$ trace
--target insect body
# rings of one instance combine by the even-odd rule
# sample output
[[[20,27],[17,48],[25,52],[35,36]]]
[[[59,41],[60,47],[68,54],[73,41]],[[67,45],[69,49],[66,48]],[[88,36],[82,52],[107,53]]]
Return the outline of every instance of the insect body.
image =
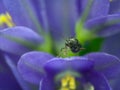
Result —
[[[79,41],[75,38],[71,38],[67,39],[65,43],[65,47],[63,48],[61,48],[61,54],[60,52],[59,55],[60,57],[62,54],[63,53],[63,55],[67,55],[67,53],[68,47],[73,53],[77,53],[81,50],[84,50],[84,48],[82,48],[82,46]],[[64,52],[62,52],[63,51],[64,49]]]
[[[67,39],[65,43],[65,47],[69,47],[72,52],[75,53],[79,52],[82,48],[83,49],[81,45],[77,39],[75,38],[70,38],[68,39]]]

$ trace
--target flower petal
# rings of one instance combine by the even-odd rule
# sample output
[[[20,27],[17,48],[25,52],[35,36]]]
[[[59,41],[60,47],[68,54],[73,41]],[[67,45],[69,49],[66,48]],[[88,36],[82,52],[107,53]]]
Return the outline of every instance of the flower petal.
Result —
[[[42,80],[41,80],[39,88],[39,90],[56,90],[54,89],[55,87],[53,80],[50,80],[52,79],[45,77],[47,78],[45,78]]]
[[[110,8],[109,13],[112,14],[116,13],[120,13],[120,0],[111,0],[110,4]]]
[[[71,34],[73,34],[75,26],[76,19],[77,19],[76,4],[75,0],[42,0],[45,1],[46,6],[46,10],[49,24],[49,27],[52,33],[52,35],[56,38],[54,39],[58,38],[61,38],[63,36],[67,36],[67,37]]]
[[[3,90],[21,90],[22,89],[18,83],[10,69],[6,63],[4,57],[3,58],[1,51],[0,54],[0,89]]]
[[[33,51],[35,52],[30,52],[23,55],[20,59],[18,63],[18,69],[22,76],[25,80],[32,83],[39,84],[40,80],[44,77],[45,73],[44,74],[43,66],[46,62],[52,58],[54,57],[46,53],[40,52]]]
[[[90,73],[87,77],[90,82],[94,87],[95,90],[111,90],[111,88],[108,83],[108,82],[105,77],[101,74],[96,72],[91,72],[93,73]]]
[[[13,61],[12,60],[9,56],[5,55],[5,60],[7,64],[11,70],[14,76],[19,84],[23,90],[31,90],[29,85],[25,82],[18,72],[17,68]]]
[[[120,33],[118,33],[114,35],[109,37],[105,38],[102,46],[101,51],[106,52],[113,55],[118,56],[116,57],[120,58],[120,41],[119,43],[120,39]],[[111,42],[112,42],[112,43],[111,44]]]
[[[4,12],[5,12],[5,9],[6,11],[4,4],[3,6],[3,2],[4,1],[0,0],[0,14]]]
[[[9,12],[12,18],[14,23],[16,24],[14,25],[20,26],[24,26],[34,29],[36,28],[33,26],[35,24],[31,22],[29,15],[26,10],[25,6],[23,6],[22,2],[23,4],[22,0],[11,0],[13,1],[7,0],[2,0],[7,12]]]
[[[101,36],[108,36],[113,35],[119,32],[120,32],[119,27],[120,29],[120,14],[115,14],[113,15],[104,16],[97,18],[88,20],[85,24],[85,28],[90,29],[97,31],[97,33]]]
[[[119,77],[111,81],[113,82],[111,84],[112,90],[120,90],[120,84],[119,86],[120,80],[120,75]]]
[[[11,53],[16,55],[20,55],[28,51],[32,50],[33,47],[31,45],[35,44],[38,45],[42,42],[42,37],[41,37],[36,33],[30,29],[25,27],[12,27],[14,28],[9,28],[5,29],[0,32],[0,49],[5,52]]]
[[[95,18],[95,17],[104,16],[108,14],[108,11],[109,11],[109,0],[93,0],[93,3],[91,9],[90,10],[89,18]],[[77,0],[78,9],[79,11],[78,11],[79,13],[84,12],[85,9],[88,6],[88,3],[90,0]],[[82,11],[80,12],[80,11]],[[81,9],[81,10],[80,10]]]
[[[91,53],[85,56],[89,59],[89,60],[94,62],[95,64],[95,69],[100,72],[101,72],[109,79],[117,77],[120,73],[120,68],[119,70],[120,66],[120,59],[112,55],[105,53]]]
[[[93,62],[87,60],[89,59],[86,58],[78,57],[75,57],[71,58],[64,58],[66,59],[62,58],[54,58],[50,60],[50,61],[46,63],[44,67],[47,73],[49,74],[49,72],[51,76],[55,75],[61,72],[72,70],[73,71],[81,72],[85,72],[92,69],[93,67]]]

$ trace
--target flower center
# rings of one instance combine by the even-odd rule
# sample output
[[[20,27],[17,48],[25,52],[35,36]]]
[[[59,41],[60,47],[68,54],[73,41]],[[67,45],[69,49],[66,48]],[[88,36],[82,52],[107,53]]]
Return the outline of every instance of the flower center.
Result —
[[[7,11],[5,14],[0,14],[0,26],[4,26],[5,25],[9,27],[12,27],[16,25],[14,24],[10,15]]]
[[[71,75],[67,74],[69,75],[64,76],[61,80],[61,86],[59,90],[76,90],[76,82],[75,78]]]
[[[74,72],[68,71],[66,72],[65,72],[58,74],[55,78],[55,80],[57,84],[56,90],[95,90],[93,85],[89,82],[86,82],[84,77],[82,77],[82,75],[78,73],[73,71]]]

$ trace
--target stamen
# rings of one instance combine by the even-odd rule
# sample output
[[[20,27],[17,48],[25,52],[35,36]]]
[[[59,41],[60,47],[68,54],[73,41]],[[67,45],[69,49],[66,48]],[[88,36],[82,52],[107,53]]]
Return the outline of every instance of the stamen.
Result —
[[[16,25],[14,24],[10,15],[7,11],[5,14],[0,14],[0,26],[7,25],[8,27],[12,27]]]
[[[74,77],[68,74],[69,75],[67,75],[61,79],[61,86],[60,90],[76,90],[76,81]]]
[[[76,87],[76,82],[74,77],[71,77],[69,85],[70,87],[70,89],[75,89]]]
[[[61,81],[61,83],[62,87],[68,86],[67,85],[67,81],[64,77]]]

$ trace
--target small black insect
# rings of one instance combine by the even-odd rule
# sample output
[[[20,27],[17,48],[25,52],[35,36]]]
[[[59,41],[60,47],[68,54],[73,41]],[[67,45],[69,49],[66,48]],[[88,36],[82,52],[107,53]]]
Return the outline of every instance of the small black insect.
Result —
[[[82,48],[83,50],[82,46],[76,38],[71,38],[67,39],[65,43],[65,47],[69,47],[72,52],[75,53],[79,52]]]
[[[79,39],[74,38],[71,38],[67,39],[65,43],[65,47],[60,49],[62,50],[61,51],[65,50],[64,51],[64,54],[62,55],[66,55],[67,53],[68,47],[73,53],[77,53],[81,50],[84,50],[86,48],[82,48],[82,46],[78,40]],[[61,56],[62,52],[58,54],[60,55],[58,56]]]

